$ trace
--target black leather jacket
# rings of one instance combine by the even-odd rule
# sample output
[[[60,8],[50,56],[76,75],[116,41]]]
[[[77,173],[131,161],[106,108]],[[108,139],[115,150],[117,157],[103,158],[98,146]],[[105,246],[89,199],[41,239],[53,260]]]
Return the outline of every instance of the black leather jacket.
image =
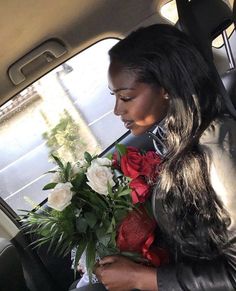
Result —
[[[178,291],[182,290],[195,291],[197,290],[202,291],[227,291],[236,290],[236,121],[228,117],[221,120],[215,120],[203,134],[200,140],[199,147],[206,154],[208,161],[208,165],[211,183],[215,191],[222,201],[231,218],[231,223],[228,229],[229,239],[229,246],[223,251],[223,255],[217,257],[211,260],[207,260],[192,258],[186,260],[182,259],[176,259],[174,263],[158,268],[157,272],[158,288],[159,291]],[[153,199],[154,212],[157,220],[162,230],[170,227],[164,213],[157,194]]]

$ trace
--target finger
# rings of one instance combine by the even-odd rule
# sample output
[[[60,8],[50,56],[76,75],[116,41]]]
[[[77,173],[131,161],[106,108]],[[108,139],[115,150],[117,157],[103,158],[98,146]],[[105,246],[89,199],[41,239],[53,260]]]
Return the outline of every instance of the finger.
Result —
[[[117,259],[117,257],[115,256],[105,256],[107,257],[103,257],[99,262],[100,265],[109,264],[110,263],[114,263]]]

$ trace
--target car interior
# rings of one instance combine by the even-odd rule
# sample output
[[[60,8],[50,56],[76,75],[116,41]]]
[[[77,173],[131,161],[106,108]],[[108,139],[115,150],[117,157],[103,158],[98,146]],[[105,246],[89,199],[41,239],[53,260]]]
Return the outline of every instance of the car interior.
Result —
[[[0,87],[0,134],[1,138],[0,183],[0,291],[66,291],[80,277],[75,278],[70,256],[60,257],[47,251],[47,247],[33,248],[30,244],[34,238],[23,232],[19,221],[20,209],[36,209],[38,205],[45,207],[47,203],[46,195],[41,190],[46,181],[43,173],[50,170],[55,166],[48,157],[55,149],[58,155],[65,156],[65,152],[69,153],[67,157],[74,161],[80,158],[79,152],[89,149],[102,156],[114,151],[114,147],[117,142],[148,150],[153,148],[152,140],[148,134],[136,137],[124,129],[120,120],[112,115],[113,101],[108,91],[107,84],[108,49],[118,41],[137,28],[157,23],[167,23],[175,26],[189,35],[213,70],[218,88],[225,100],[229,111],[236,117],[236,36],[235,32],[236,12],[236,0],[109,0],[54,0],[50,1],[40,0],[35,2],[11,0],[1,2],[1,10]],[[66,142],[73,138],[71,143]]]

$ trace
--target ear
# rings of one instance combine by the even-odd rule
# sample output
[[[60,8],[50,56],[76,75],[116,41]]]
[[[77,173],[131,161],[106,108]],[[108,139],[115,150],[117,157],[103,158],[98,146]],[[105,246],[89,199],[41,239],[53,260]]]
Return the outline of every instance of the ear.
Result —
[[[162,95],[164,99],[169,99],[169,95],[167,91],[162,87],[160,90],[160,92]]]

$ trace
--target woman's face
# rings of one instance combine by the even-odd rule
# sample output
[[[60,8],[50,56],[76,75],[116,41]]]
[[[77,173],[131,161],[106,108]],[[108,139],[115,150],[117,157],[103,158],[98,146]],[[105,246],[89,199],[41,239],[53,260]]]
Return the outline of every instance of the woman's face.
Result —
[[[167,114],[169,100],[165,98],[166,94],[163,88],[158,88],[152,85],[136,81],[137,77],[134,72],[126,70],[119,64],[114,62],[110,64],[108,75],[109,81],[109,87],[112,95],[115,95],[116,101],[114,109],[114,114],[120,116],[126,128],[131,130],[134,135],[139,135],[145,132],[152,127],[155,123],[159,123]]]

